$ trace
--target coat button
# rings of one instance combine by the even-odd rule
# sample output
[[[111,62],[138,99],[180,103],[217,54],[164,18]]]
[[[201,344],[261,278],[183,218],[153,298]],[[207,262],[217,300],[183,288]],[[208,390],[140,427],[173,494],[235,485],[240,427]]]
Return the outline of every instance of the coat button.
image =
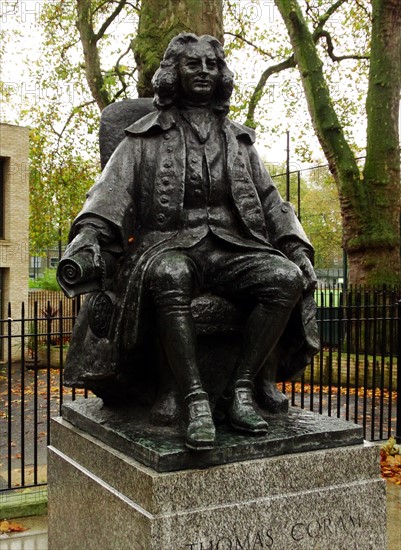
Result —
[[[282,205],[281,209],[283,213],[288,213],[290,209],[291,208],[287,205],[286,204]]]
[[[199,178],[198,174],[194,173],[190,176],[190,179],[193,181],[197,181]]]
[[[162,195],[160,198],[160,202],[163,204],[167,204],[169,202],[169,198],[165,195]]]
[[[165,133],[163,136],[163,137],[165,140],[169,140],[171,139],[171,135],[169,133]]]
[[[196,164],[199,162],[198,158],[194,157],[191,159],[191,163]]]
[[[195,189],[194,192],[195,196],[201,196],[202,194],[202,190],[200,189]]]
[[[174,150],[173,149],[171,146],[168,146],[166,150],[167,150],[168,153],[170,153]]]
[[[172,166],[172,162],[168,160],[164,162],[163,165],[166,168],[168,168]]]
[[[163,185],[166,186],[170,184],[170,180],[168,179],[163,179],[162,182]]]
[[[157,221],[161,223],[165,221],[166,218],[164,214],[161,213],[157,215]]]

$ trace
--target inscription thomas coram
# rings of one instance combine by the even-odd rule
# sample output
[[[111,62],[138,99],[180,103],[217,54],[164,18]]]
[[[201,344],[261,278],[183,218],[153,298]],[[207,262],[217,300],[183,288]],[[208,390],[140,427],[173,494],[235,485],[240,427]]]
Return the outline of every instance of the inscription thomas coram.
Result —
[[[185,544],[184,549],[187,550],[265,550],[275,548],[282,548],[283,541],[286,537],[288,541],[298,542],[317,541],[325,539],[329,541],[330,537],[344,533],[354,533],[356,537],[357,530],[362,528],[363,523],[359,514],[345,514],[332,517],[327,516],[311,519],[301,520],[290,524],[286,530],[287,536],[283,533],[276,537],[271,528],[263,528],[256,531],[250,531],[245,535],[240,535],[235,533],[231,535],[217,535],[203,540]]]

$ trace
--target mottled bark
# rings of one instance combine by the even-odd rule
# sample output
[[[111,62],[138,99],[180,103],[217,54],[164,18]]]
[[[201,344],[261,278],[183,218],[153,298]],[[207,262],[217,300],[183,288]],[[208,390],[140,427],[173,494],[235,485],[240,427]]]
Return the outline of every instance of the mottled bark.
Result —
[[[400,160],[399,137],[399,117],[401,78],[401,0],[372,0],[372,35],[368,93],[366,104],[368,125],[367,130],[367,153],[363,176],[364,185],[368,199],[365,204],[364,229],[359,239],[354,239],[354,245],[349,251],[350,258],[355,257],[352,262],[352,276],[357,279],[366,278],[375,282],[378,274],[387,279],[401,280],[400,255]]]
[[[343,220],[343,245],[348,255],[350,268],[350,283],[375,283],[394,282],[400,278],[399,229],[400,197],[398,136],[397,128],[400,82],[400,10],[401,0],[372,0],[373,16],[371,67],[367,112],[369,129],[368,134],[366,169],[361,174],[354,155],[346,140],[331,100],[329,90],[315,43],[296,0],[275,0],[287,28],[294,51],[295,60],[299,69],[310,115],[318,138],[327,159],[338,188]]]
[[[180,32],[192,32],[198,35],[210,34],[222,41],[223,36],[222,0],[166,0],[162,2],[158,0],[142,0],[140,17],[137,37],[135,41],[135,57],[138,68],[138,93],[140,97],[148,97],[153,95],[151,80],[162,58],[164,52],[170,40]]]
[[[120,0],[116,4],[116,8],[104,22],[97,33],[94,28],[93,17],[93,4],[91,0],[77,0],[77,18],[76,23],[79,33],[84,55],[84,61],[86,77],[90,91],[98,107],[102,111],[112,100],[104,85],[104,79],[101,67],[98,45],[99,40],[102,38],[109,27],[125,6],[127,0]]]

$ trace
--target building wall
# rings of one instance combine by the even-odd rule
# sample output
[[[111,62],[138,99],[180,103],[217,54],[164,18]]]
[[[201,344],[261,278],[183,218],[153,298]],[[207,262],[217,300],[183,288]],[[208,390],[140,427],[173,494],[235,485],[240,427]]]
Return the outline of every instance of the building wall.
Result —
[[[4,212],[4,231],[0,241],[0,269],[2,269],[2,306],[1,317],[7,316],[7,307],[10,301],[12,308],[12,317],[19,318],[21,309],[21,301],[27,301],[28,295],[29,265],[29,166],[28,162],[29,144],[29,128],[6,124],[0,124],[0,156],[3,160],[3,190]]]

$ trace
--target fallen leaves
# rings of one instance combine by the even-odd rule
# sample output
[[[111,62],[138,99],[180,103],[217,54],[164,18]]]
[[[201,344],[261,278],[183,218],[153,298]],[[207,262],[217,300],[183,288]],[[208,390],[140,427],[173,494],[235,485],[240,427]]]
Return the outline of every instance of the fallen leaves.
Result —
[[[401,485],[401,449],[400,445],[397,445],[395,440],[392,436],[381,448],[380,452],[380,456],[381,472],[382,476],[389,481],[398,485]]]
[[[4,534],[5,533],[22,532],[27,530],[28,529],[22,526],[22,525],[12,521],[7,520],[4,520],[0,521],[0,533]]]

